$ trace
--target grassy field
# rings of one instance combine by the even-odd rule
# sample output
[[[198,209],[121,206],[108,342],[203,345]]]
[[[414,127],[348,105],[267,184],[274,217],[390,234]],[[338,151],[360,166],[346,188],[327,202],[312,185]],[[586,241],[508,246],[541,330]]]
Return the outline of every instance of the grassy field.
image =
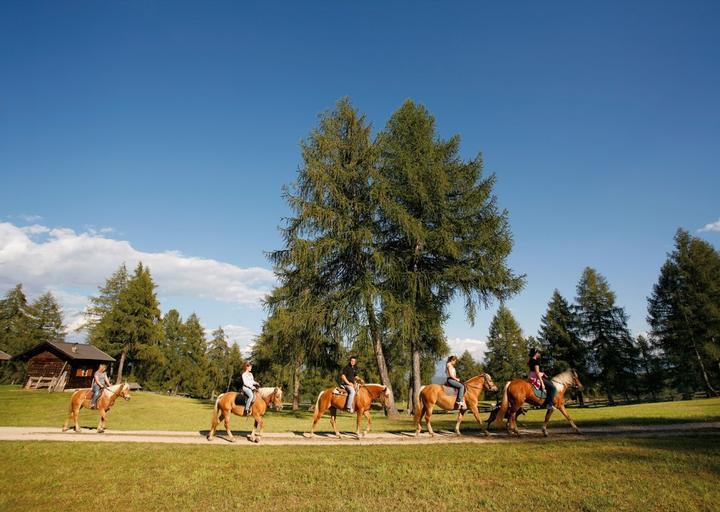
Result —
[[[210,446],[122,445],[114,443],[0,442],[0,485],[0,510],[81,510],[104,509],[129,511],[180,510],[260,510],[429,511],[451,511],[666,510],[680,511],[718,510],[720,499],[720,433],[691,437],[632,439],[593,439],[566,442],[524,441],[509,444],[336,447],[246,447],[234,449]]]
[[[131,402],[118,400],[109,415],[108,427],[112,430],[179,430],[188,431],[208,429],[212,410],[211,402],[179,397],[172,397],[140,392],[134,393]],[[668,423],[720,421],[720,398],[697,400],[570,410],[571,416],[581,426],[657,424]],[[36,426],[61,427],[66,417],[70,393],[49,393],[45,391],[26,391],[10,386],[0,386],[0,426]],[[266,417],[267,432],[308,432],[311,422],[311,413],[304,411],[293,412],[287,408],[280,412],[270,411]],[[380,412],[374,412],[373,431],[412,431],[412,420],[405,415],[391,421]],[[521,418],[520,427],[538,428],[544,416],[544,411],[536,410]],[[436,429],[448,429],[454,427],[454,415],[436,414],[432,423]],[[81,425],[94,428],[97,424],[97,412],[84,410],[81,413]],[[354,431],[354,417],[344,413],[339,416],[339,428],[344,431]],[[235,416],[232,421],[233,430],[248,430],[251,426],[250,421]],[[477,429],[472,416],[467,415],[462,429],[469,432]],[[568,425],[557,411],[550,426],[562,427]],[[331,430],[327,415],[319,423],[319,432]]]

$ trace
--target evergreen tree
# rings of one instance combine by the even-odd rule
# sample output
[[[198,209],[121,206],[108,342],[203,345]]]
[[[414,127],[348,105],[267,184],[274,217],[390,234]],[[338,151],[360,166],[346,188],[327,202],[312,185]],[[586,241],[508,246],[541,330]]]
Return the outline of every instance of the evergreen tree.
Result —
[[[35,314],[32,307],[28,303],[20,283],[6,294],[4,299],[0,300],[0,349],[11,355],[17,355],[31,348],[36,344],[35,334]],[[10,361],[0,365],[0,382],[11,382],[23,378],[26,364],[18,361]]]
[[[121,290],[114,305],[102,318],[95,329],[99,335],[95,340],[101,350],[106,346],[110,354],[119,358],[116,382],[121,382],[126,362],[134,365],[139,364],[139,376],[149,375],[151,366],[162,362],[160,343],[162,339],[159,305],[154,291],[155,286],[148,270],[140,263],[125,288]]]
[[[579,332],[586,347],[588,359],[588,375],[601,383],[610,403],[614,403],[614,394],[618,392],[627,395],[631,390],[637,394],[637,383],[635,377],[637,370],[638,352],[627,326],[627,316],[623,308],[616,306],[615,295],[610,289],[605,277],[588,266],[584,271],[577,287],[576,309]]]
[[[282,284],[284,273],[314,269],[315,278],[322,284],[317,289],[323,302],[333,305],[338,315],[333,320],[342,324],[344,334],[352,338],[366,332],[371,338],[379,374],[383,384],[388,386],[391,396],[388,407],[391,414],[397,413],[381,338],[381,326],[378,317],[377,262],[374,244],[375,224],[375,207],[371,195],[371,187],[376,161],[376,152],[370,139],[371,128],[345,98],[337,103],[335,110],[322,115],[318,126],[302,144],[303,162],[293,189],[286,190],[286,197],[294,213],[284,230],[285,248],[271,255]]]
[[[106,330],[106,324],[101,323],[116,305],[121,292],[126,288],[129,280],[127,269],[124,262],[106,281],[103,286],[98,287],[98,295],[89,299],[89,305],[85,313],[85,322],[84,329],[86,329],[88,334],[88,343],[92,344],[105,351],[115,351],[116,347],[108,337]]]
[[[639,357],[638,364],[640,371],[640,375],[638,376],[639,382],[643,391],[650,394],[654,401],[657,397],[658,391],[661,390],[664,384],[662,365],[656,349],[651,342],[644,335],[638,335],[636,342]]]
[[[212,338],[208,344],[207,357],[212,378],[213,395],[226,389],[231,369],[229,367],[229,355],[230,349],[228,345],[225,333],[221,326],[212,332]]]
[[[233,343],[230,347],[228,355],[227,365],[228,371],[227,380],[228,378],[227,384],[224,390],[226,392],[233,389],[240,390],[242,386],[241,377],[244,367],[244,360],[241,352],[237,344]]]
[[[35,338],[36,342],[55,341],[64,341],[66,332],[63,322],[63,315],[62,310],[52,293],[48,291],[36,299],[33,303],[31,307],[34,312],[34,320]]]
[[[513,244],[505,212],[498,212],[493,194],[494,176],[483,177],[481,157],[464,162],[459,156],[460,140],[458,135],[444,141],[437,136],[434,117],[422,106],[407,100],[391,117],[378,139],[380,158],[379,175],[374,189],[379,205],[379,243],[381,247],[384,315],[389,328],[397,330],[411,353],[414,399],[410,403],[416,403],[421,383],[421,356],[430,357],[434,362],[447,351],[442,329],[447,305],[458,294],[464,299],[468,318],[473,322],[477,304],[486,306],[494,298],[504,300],[521,289],[524,278],[515,276],[505,263]]]
[[[538,340],[542,349],[547,368],[547,372],[551,374],[559,373],[569,368],[573,368],[583,377],[586,373],[586,349],[577,331],[576,321],[570,306],[556,289],[549,303],[547,311],[541,320],[541,325],[538,335]]]
[[[490,325],[488,341],[488,352],[486,353],[485,368],[497,383],[501,383],[526,376],[527,372],[528,347],[519,325],[509,309],[502,303]]]
[[[166,390],[173,394],[183,391],[182,385],[184,384],[186,377],[184,373],[185,347],[185,332],[183,319],[177,310],[171,309],[164,316],[162,320],[162,326],[163,336],[160,345],[163,353],[167,362],[161,369],[160,375],[155,380],[163,386],[160,388]]]
[[[649,299],[648,316],[653,338],[665,355],[669,373],[674,383],[686,394],[690,394],[693,390],[704,387],[709,394],[716,394],[720,376],[720,253],[705,241],[691,236],[688,232],[680,229],[675,236],[675,248],[662,267],[660,276]]]
[[[458,359],[455,366],[458,374],[463,380],[466,380],[477,375],[484,373],[484,369],[482,363],[474,359],[468,350],[465,350]]]
[[[212,383],[209,377],[209,373],[210,366],[207,357],[207,345],[204,330],[197,315],[194,313],[189,316],[184,325],[184,330],[183,363],[181,367],[183,371],[184,379],[184,383],[183,390],[192,396],[199,397],[205,397],[209,396],[212,390]]]

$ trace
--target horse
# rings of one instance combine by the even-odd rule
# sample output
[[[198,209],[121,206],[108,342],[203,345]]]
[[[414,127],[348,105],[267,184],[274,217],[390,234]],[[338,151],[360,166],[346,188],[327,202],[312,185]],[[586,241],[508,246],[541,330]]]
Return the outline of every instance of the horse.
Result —
[[[416,429],[415,436],[419,436],[422,429],[421,420],[424,414],[428,431],[431,436],[435,435],[431,425],[431,418],[434,406],[437,405],[445,410],[453,410],[455,406],[456,395],[447,395],[442,385],[433,384],[420,387],[419,399],[415,406],[414,420]],[[483,423],[478,410],[478,403],[480,392],[486,390],[494,392],[499,391],[489,374],[483,373],[464,382],[466,390],[464,397],[466,403],[486,436],[490,435]],[[460,435],[460,425],[468,409],[463,409],[458,411],[455,431],[456,435]]]
[[[124,382],[104,388],[101,393],[96,403],[96,407],[100,414],[100,419],[96,433],[103,433],[105,430],[107,413],[113,405],[117,397],[120,397],[127,401],[131,400],[129,385]],[[71,397],[68,417],[65,422],[62,429],[63,432],[67,431],[69,423],[73,420],[75,432],[81,432],[78,420],[79,410],[84,407],[91,409],[92,389],[79,389],[74,392]]]
[[[379,384],[361,384],[354,400],[354,409],[357,416],[357,423],[356,434],[359,439],[361,436],[361,417],[365,416],[367,420],[365,429],[362,434],[362,438],[370,431],[372,423],[371,417],[369,412],[371,404],[374,400],[380,399],[383,404],[390,398],[390,393],[387,386]],[[336,388],[329,388],[322,391],[319,395],[316,401],[312,426],[311,428],[310,437],[314,437],[315,427],[319,420],[326,411],[330,408],[330,421],[337,438],[342,438],[337,429],[336,421],[337,409],[344,409],[347,399],[347,395],[339,394],[335,392]]]
[[[507,426],[508,434],[520,435],[517,429],[517,417],[522,411],[522,406],[526,402],[536,406],[542,406],[545,400],[536,396],[532,384],[526,380],[518,379],[506,382],[503,392],[501,405],[499,409],[493,412],[488,422],[489,424],[494,421],[497,425],[501,424],[503,419],[507,417]],[[575,370],[569,369],[551,378],[557,389],[553,404],[569,422],[575,433],[581,432],[569,415],[565,407],[564,400],[565,393],[569,388],[582,389],[582,385]],[[550,409],[546,413],[542,430],[544,436],[548,437],[547,426],[554,409]]]
[[[264,430],[264,421],[263,417],[267,411],[268,407],[272,404],[276,410],[281,410],[283,393],[281,388],[277,387],[261,387],[255,393],[255,398],[250,413],[254,419],[254,426],[249,437],[250,442],[259,443]],[[235,438],[232,433],[230,425],[230,421],[231,413],[241,416],[250,416],[245,413],[245,406],[235,404],[235,397],[241,393],[235,392],[227,392],[219,395],[215,401],[211,423],[211,428],[206,440],[211,441],[214,439],[217,427],[222,420],[224,422],[228,438],[231,442],[235,442]]]

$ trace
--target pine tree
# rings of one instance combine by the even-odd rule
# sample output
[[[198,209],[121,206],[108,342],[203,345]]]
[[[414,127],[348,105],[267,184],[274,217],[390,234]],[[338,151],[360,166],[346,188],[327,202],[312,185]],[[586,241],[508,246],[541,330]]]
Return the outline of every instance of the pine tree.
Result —
[[[547,372],[553,374],[559,373],[569,368],[573,368],[583,377],[586,372],[586,350],[578,334],[576,322],[569,304],[556,289],[548,305],[547,311],[541,320],[541,326],[538,334],[538,338],[547,367]]]
[[[197,315],[194,313],[189,316],[184,325],[183,368],[185,378],[184,383],[183,390],[192,396],[199,397],[205,397],[209,396],[212,390],[212,383],[209,378],[209,363],[207,357],[207,344],[204,330]]]
[[[110,312],[116,305],[121,292],[126,288],[129,280],[127,269],[124,262],[106,281],[103,286],[98,287],[98,295],[89,299],[89,305],[85,313],[85,325],[82,327],[87,330],[88,336],[88,342],[107,352],[114,352],[116,348],[108,337],[102,322]]]
[[[207,357],[209,364],[212,377],[213,395],[226,389],[230,372],[228,361],[230,349],[226,337],[225,333],[221,326],[212,332],[212,338],[208,344]]]
[[[483,177],[481,157],[464,162],[459,156],[460,140],[458,135],[444,141],[437,136],[434,117],[422,106],[407,100],[391,117],[378,139],[380,163],[375,193],[378,199],[383,288],[383,313],[389,328],[397,331],[411,353],[414,399],[411,404],[416,403],[421,383],[421,356],[437,359],[447,350],[442,330],[447,305],[458,294],[464,299],[468,318],[473,323],[477,304],[487,306],[492,299],[504,300],[521,289],[524,278],[515,276],[505,263],[513,244],[505,212],[498,212],[493,193],[494,177]]]
[[[627,316],[623,308],[616,306],[615,295],[610,289],[606,279],[594,269],[587,266],[577,286],[576,311],[578,322],[578,331],[587,350],[589,375],[601,383],[610,403],[614,403],[614,393],[620,392],[627,396],[631,390],[637,395],[637,383],[635,378],[638,360],[638,352],[627,326]]]
[[[374,246],[375,224],[375,207],[371,195],[371,188],[376,161],[376,152],[370,139],[371,128],[345,98],[337,102],[336,109],[322,115],[318,126],[302,144],[303,162],[293,189],[286,190],[286,197],[294,213],[284,230],[285,248],[272,253],[271,257],[282,284],[284,273],[313,269],[314,277],[322,284],[316,288],[321,293],[320,298],[334,307],[337,316],[331,320],[340,323],[345,335],[351,338],[366,332],[371,338],[379,374],[383,384],[388,386],[391,396],[388,405],[389,414],[397,413],[381,338],[381,327],[377,312],[378,294],[376,289],[377,263]]]
[[[482,363],[474,359],[468,350],[465,350],[458,359],[458,360],[455,366],[457,373],[464,381],[472,377],[483,373],[484,369]]]
[[[656,349],[648,338],[642,335],[638,335],[636,342],[639,354],[638,363],[640,371],[639,380],[643,391],[650,394],[654,401],[657,397],[657,392],[662,389],[664,384],[663,379],[662,363]]]
[[[502,303],[491,323],[488,340],[488,350],[486,354],[485,369],[497,383],[524,377],[527,373],[527,364],[528,347],[519,325],[509,309]]]
[[[703,386],[709,394],[716,394],[720,375],[720,253],[705,241],[691,236],[688,232],[680,229],[675,236],[675,248],[662,267],[658,281],[654,286],[653,293],[649,299],[648,317],[654,341],[662,350],[665,356],[669,372],[675,384],[687,395]]]
[[[20,283],[6,294],[4,299],[0,300],[0,349],[11,355],[17,355],[33,347],[37,342],[35,337],[36,333],[34,329],[35,319],[35,314],[32,307],[28,303]],[[21,362],[11,361],[0,365],[0,382],[10,382],[23,378],[26,364]]]
[[[162,327],[163,335],[160,345],[163,353],[167,362],[162,368],[161,376],[157,380],[161,383],[161,388],[168,391],[174,395],[181,391],[186,377],[184,373],[185,345],[185,333],[183,320],[179,312],[175,309],[171,309],[164,316],[162,320]]]
[[[33,322],[36,333],[35,338],[36,342],[53,341],[64,341],[66,332],[63,322],[63,314],[60,306],[52,293],[48,291],[36,299],[31,306],[34,312],[35,317]]]

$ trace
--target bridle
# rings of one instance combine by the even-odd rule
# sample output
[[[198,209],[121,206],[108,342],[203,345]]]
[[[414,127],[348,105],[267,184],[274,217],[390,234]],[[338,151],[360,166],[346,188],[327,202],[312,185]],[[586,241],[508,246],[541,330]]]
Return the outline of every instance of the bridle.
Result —
[[[483,380],[483,384],[482,385],[470,384],[466,382],[462,384],[467,388],[473,389],[486,390],[491,391],[491,388],[486,387],[489,380],[489,376],[487,373],[483,373],[482,376]]]

